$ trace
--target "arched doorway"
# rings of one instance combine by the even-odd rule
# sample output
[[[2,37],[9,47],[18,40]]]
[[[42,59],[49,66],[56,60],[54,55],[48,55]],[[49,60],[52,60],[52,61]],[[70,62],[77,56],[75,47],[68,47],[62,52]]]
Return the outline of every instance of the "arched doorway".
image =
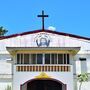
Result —
[[[66,88],[66,84],[64,84],[61,82],[55,79],[48,78],[46,79],[33,79],[28,81],[21,85],[21,90],[68,90]]]

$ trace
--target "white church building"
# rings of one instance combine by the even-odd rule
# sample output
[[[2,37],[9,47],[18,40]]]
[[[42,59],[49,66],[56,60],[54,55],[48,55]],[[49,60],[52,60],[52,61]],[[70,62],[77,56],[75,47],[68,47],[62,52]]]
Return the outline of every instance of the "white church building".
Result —
[[[7,85],[12,86],[12,90],[51,90],[77,90],[79,83],[77,80],[76,76],[81,73],[90,73],[90,38],[88,38],[76,35],[60,32],[48,30],[34,30],[36,31],[31,31],[18,34],[11,35],[2,37],[0,39],[0,90],[6,90]],[[82,84],[82,90],[88,90],[88,89],[90,86],[90,81]]]
[[[7,36],[0,37],[0,90],[8,90],[7,88],[11,86],[12,88],[12,90],[79,90],[79,84],[80,84],[77,80],[77,75],[78,75],[82,73],[88,73],[88,82],[84,82],[82,86],[82,90],[89,90],[90,86],[90,75],[89,77],[90,71],[90,38],[85,37],[71,34],[60,32],[49,30],[45,30],[44,27],[44,22],[41,23],[43,23],[43,27],[42,30],[37,30],[25,32],[19,34],[15,34]],[[42,21],[44,21],[44,17],[46,17],[48,16],[43,14],[45,13],[42,11],[42,15],[37,15],[40,17],[42,17]]]

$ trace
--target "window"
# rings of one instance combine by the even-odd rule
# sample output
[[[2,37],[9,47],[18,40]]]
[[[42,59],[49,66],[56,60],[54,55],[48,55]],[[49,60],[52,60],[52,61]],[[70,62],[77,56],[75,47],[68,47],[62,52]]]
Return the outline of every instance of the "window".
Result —
[[[45,54],[45,64],[50,64],[50,54]]]
[[[36,64],[36,54],[31,54],[31,64]]]
[[[58,54],[58,64],[63,64],[63,54]]]
[[[17,64],[20,64],[20,54],[17,54]]]
[[[69,54],[67,54],[67,64],[69,64],[70,63],[69,58]]]
[[[24,62],[24,58],[23,60],[24,55],[23,54],[19,54],[21,55],[21,64],[25,63]]]
[[[37,54],[37,64],[42,64],[43,62],[43,54]]]
[[[48,53],[42,54],[43,53],[33,54],[24,54],[20,53],[22,54],[17,54],[17,64],[69,64],[70,63],[69,60],[69,54],[65,54],[51,53],[52,54]]]
[[[24,54],[24,64],[29,64],[29,54]]]
[[[51,64],[57,64],[57,54],[51,54]]]
[[[63,64],[66,64],[67,63],[66,58],[66,54],[64,54],[64,58],[63,62],[64,60]]]

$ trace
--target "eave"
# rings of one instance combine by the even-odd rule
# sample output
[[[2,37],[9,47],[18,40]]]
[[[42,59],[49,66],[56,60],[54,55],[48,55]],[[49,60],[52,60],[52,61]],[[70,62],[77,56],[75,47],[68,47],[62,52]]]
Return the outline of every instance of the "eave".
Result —
[[[50,30],[37,30],[33,31],[30,31],[17,34],[10,35],[8,36],[4,36],[0,37],[0,40],[5,39],[11,38],[15,37],[20,36],[31,34],[33,34],[41,32],[45,32],[59,35],[67,36],[80,39],[89,40],[90,40],[90,38],[77,35],[67,33],[54,31]]]

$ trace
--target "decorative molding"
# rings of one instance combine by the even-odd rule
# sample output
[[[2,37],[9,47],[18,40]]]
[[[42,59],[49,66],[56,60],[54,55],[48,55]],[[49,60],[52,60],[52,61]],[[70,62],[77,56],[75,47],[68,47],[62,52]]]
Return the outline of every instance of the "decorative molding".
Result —
[[[36,78],[52,78],[45,73],[46,72],[41,72],[40,75],[36,76]]]

